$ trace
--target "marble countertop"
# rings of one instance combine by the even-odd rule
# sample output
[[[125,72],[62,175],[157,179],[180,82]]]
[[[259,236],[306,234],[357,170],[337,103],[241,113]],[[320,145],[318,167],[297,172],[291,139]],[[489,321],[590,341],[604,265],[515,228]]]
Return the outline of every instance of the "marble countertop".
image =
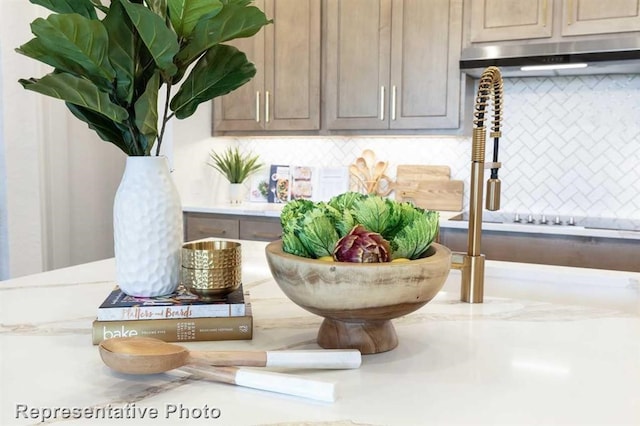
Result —
[[[149,376],[128,376],[112,372],[102,362],[89,334],[97,307],[114,285],[114,263],[111,259],[0,282],[0,425],[32,425],[58,409],[58,417],[45,424],[85,425],[91,424],[342,425],[636,425],[640,424],[640,273],[620,272],[487,261],[484,304],[459,303],[459,272],[453,270],[439,296],[419,310],[394,321],[399,339],[398,347],[386,353],[364,356],[362,366],[357,370],[297,371],[292,373],[337,383],[338,399],[328,403],[199,380],[180,370]],[[317,348],[315,337],[322,319],[296,306],[285,297],[271,277],[264,254],[265,243],[243,241],[243,281],[252,298],[255,327],[253,341],[203,342],[184,343],[191,349],[252,349]],[[100,408],[129,417],[106,420],[63,419],[65,409],[83,413]],[[218,419],[205,418],[205,411],[218,408]],[[152,409],[158,410],[158,418],[141,417]]]

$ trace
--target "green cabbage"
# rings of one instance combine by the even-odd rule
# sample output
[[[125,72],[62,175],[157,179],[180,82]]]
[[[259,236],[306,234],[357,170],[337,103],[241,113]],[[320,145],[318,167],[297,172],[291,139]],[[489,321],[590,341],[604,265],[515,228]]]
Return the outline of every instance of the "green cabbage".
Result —
[[[439,228],[439,212],[424,210],[406,202],[402,203],[375,195],[366,195],[354,192],[347,192],[334,197],[327,202],[312,202],[308,200],[294,200],[285,205],[281,214],[283,248],[285,252],[304,257],[315,258],[332,255],[338,240],[346,235],[358,225],[362,225],[367,231],[378,233],[386,240],[390,242],[392,259],[401,258],[415,259],[423,256],[437,235]]]

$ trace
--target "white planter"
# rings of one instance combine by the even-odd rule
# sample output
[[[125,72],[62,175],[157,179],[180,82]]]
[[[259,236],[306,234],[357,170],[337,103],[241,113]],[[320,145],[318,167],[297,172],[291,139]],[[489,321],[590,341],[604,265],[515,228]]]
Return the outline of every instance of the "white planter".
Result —
[[[238,204],[244,202],[245,192],[245,187],[243,183],[230,183],[230,189],[229,187],[230,195],[230,202],[233,204]]]
[[[116,194],[114,204],[114,242],[117,283],[125,293],[135,296],[155,296],[169,294],[177,288],[180,278],[180,260],[183,237],[182,207],[177,189],[170,175],[167,159],[163,156],[128,157],[122,180]]]

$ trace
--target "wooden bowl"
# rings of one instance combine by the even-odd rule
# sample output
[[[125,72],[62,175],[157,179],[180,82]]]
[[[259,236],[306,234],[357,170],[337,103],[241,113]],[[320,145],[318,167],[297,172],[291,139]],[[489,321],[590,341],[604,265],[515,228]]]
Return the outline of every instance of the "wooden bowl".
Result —
[[[316,340],[321,347],[335,349],[358,349],[364,354],[384,352],[395,348],[398,343],[396,332],[390,320],[411,313],[428,303],[442,288],[448,276],[451,266],[451,252],[447,247],[433,243],[423,258],[406,262],[367,263],[330,262],[291,255],[282,251],[282,241],[278,240],[268,244],[265,250],[268,263],[273,277],[286,296],[299,306],[324,318]]]

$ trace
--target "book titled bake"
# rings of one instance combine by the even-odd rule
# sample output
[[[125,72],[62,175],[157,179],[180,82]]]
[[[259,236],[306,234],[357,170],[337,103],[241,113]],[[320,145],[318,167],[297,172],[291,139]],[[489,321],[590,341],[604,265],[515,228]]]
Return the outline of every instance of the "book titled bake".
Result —
[[[233,317],[217,317],[182,319],[133,320],[127,321],[104,321],[94,320],[92,326],[92,345],[97,345],[103,340],[116,337],[128,337],[132,336],[156,338],[168,342],[209,341],[236,340],[251,340],[253,336],[253,319],[250,304],[247,302],[246,315]]]
[[[115,288],[98,308],[97,320],[104,321],[158,320],[163,319],[183,319],[213,317],[237,317],[246,315],[245,296],[242,285],[234,291],[222,297],[218,300],[209,300],[205,301],[188,292],[184,286],[180,285],[176,291],[170,295],[154,297],[140,297],[130,296],[121,291],[119,287]]]

